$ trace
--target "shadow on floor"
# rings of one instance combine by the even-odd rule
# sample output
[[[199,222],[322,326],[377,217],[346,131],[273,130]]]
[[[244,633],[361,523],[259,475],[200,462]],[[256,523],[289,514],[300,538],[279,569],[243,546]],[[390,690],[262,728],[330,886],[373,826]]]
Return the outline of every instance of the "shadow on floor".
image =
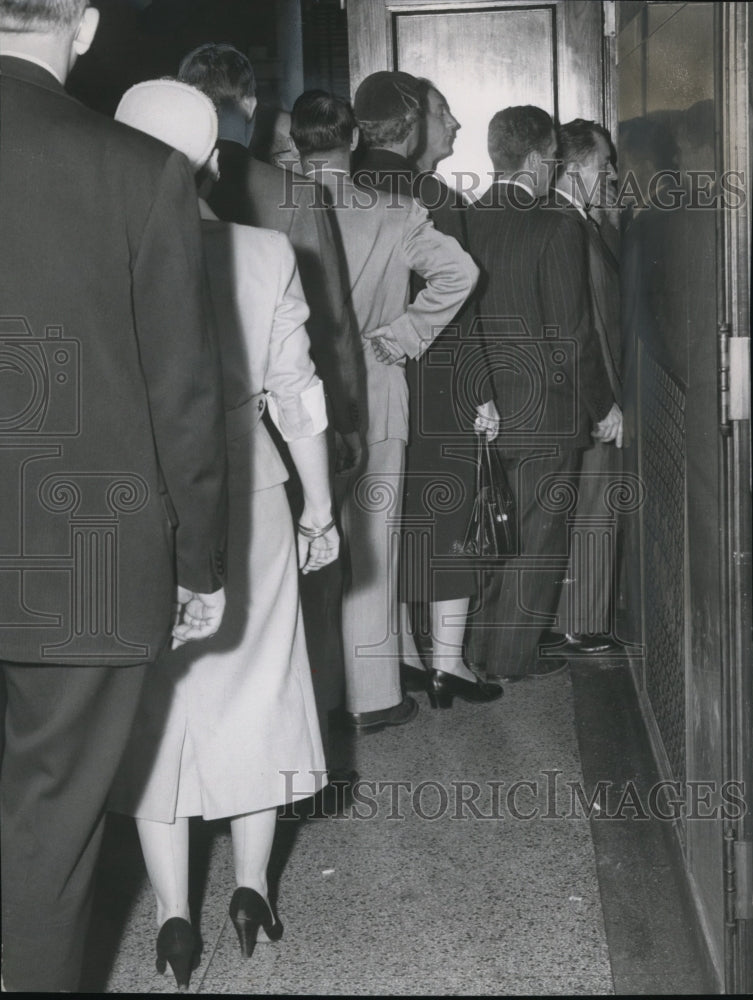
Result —
[[[625,795],[629,789],[635,789],[637,804],[650,802],[650,791],[662,780],[652,754],[630,670],[625,661],[609,666],[594,660],[571,661],[576,725],[587,799],[591,801],[601,781],[613,814],[609,819],[603,807],[590,816],[603,913],[616,994],[713,994],[720,993],[689,893],[672,825],[655,817],[638,818]],[[624,802],[623,818],[613,817]]]

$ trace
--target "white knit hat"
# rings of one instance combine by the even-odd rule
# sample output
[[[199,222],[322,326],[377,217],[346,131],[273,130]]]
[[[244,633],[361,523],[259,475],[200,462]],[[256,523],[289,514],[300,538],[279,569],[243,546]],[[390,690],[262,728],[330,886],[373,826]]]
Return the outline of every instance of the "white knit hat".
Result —
[[[195,171],[201,169],[209,159],[217,141],[218,131],[217,113],[211,100],[195,87],[172,79],[157,79],[139,83],[130,88],[122,97],[115,114],[117,120],[159,139],[185,154]]]

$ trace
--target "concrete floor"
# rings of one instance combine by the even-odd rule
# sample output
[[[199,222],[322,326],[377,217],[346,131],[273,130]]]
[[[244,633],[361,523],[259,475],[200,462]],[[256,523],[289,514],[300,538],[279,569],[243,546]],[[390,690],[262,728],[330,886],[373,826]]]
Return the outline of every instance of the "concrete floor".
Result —
[[[250,960],[243,960],[226,909],[234,887],[229,836],[224,823],[195,824],[192,880],[203,947],[201,962],[191,979],[191,992],[278,994],[527,994],[608,994],[614,992],[589,819],[569,816],[570,784],[583,782],[574,715],[572,677],[566,672],[507,685],[504,699],[483,707],[457,702],[451,711],[433,711],[422,693],[418,718],[410,725],[355,739],[352,761],[366,784],[341,818],[279,819],[272,885],[285,933],[280,943],[259,945]],[[129,820],[112,816],[106,839],[85,988],[91,992],[173,992],[174,979],[157,975],[154,966],[155,915],[133,828]]]

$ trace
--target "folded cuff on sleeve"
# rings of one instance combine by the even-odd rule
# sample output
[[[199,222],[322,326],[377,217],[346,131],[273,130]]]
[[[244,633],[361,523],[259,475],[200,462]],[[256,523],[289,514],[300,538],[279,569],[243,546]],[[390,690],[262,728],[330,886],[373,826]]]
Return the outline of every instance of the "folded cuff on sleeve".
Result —
[[[318,434],[326,428],[328,423],[323,385],[320,379],[297,396],[281,399],[273,393],[267,392],[267,400],[270,415],[284,440],[289,441]]]

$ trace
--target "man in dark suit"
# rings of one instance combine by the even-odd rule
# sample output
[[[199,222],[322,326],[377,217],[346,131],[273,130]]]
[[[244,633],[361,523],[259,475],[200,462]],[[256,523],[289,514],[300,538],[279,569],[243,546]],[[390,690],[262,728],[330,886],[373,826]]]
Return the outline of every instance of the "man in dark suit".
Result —
[[[582,450],[592,444],[591,427],[601,440],[613,440],[621,430],[621,415],[616,407],[590,315],[586,237],[579,222],[538,202],[550,186],[557,144],[553,123],[544,110],[528,106],[508,108],[494,115],[489,125],[489,149],[496,180],[479,202],[469,208],[467,222],[470,249],[485,273],[477,307],[477,326],[487,342],[500,418],[499,450],[518,504],[520,552],[495,575],[471,631],[472,660],[485,665],[488,673],[516,678],[547,672],[560,665],[555,659],[539,659],[541,630],[552,624],[567,559],[567,515],[571,491],[567,485],[580,467]]]
[[[219,178],[209,197],[210,208],[223,220],[280,231],[287,235],[293,245],[310,314],[307,329],[312,345],[312,357],[324,383],[331,407],[334,425],[341,434],[350,435],[357,430],[357,345],[345,304],[346,294],[333,237],[331,220],[317,183],[255,158],[249,151],[257,105],[254,70],[244,55],[230,45],[209,43],[188,54],[181,62],[178,77],[211,97],[219,113]]]
[[[75,991],[78,985],[95,865],[100,846],[106,797],[131,727],[146,667],[174,642],[215,632],[224,609],[225,447],[218,356],[206,318],[199,222],[191,168],[181,155],[76,103],[63,89],[68,72],[94,38],[99,14],[83,0],[0,0],[0,177],[0,356],[0,664],[4,713],[4,747],[1,784],[3,980],[9,991]],[[181,621],[173,625],[177,582]]]
[[[355,461],[360,451],[358,399],[360,372],[359,349],[348,306],[345,276],[341,272],[330,215],[319,186],[313,181],[259,160],[249,152],[257,106],[254,70],[246,57],[231,45],[210,43],[193,50],[180,63],[179,78],[203,91],[216,105],[219,122],[219,175],[208,202],[220,220],[282,231],[292,243],[310,316],[306,326],[311,342],[311,355],[324,385],[330,412],[330,423]],[[316,580],[303,576],[300,592],[320,724],[326,750],[328,746],[328,716],[340,707],[344,694],[344,671],[339,613],[342,585],[339,561],[319,572]],[[291,504],[295,514],[302,503],[295,493],[297,478],[291,467]]]
[[[554,202],[581,224],[587,239],[589,295],[594,326],[613,395],[617,403],[621,404],[621,353],[619,274],[618,263],[603,234],[604,227],[614,236],[614,226],[605,218],[610,187],[617,180],[610,134],[596,122],[577,119],[559,128],[560,155],[561,161],[554,189]],[[617,572],[617,539],[615,535],[607,553],[601,546],[577,553],[571,552],[566,584],[562,589],[557,617],[567,638],[569,655],[607,653],[619,648],[615,638],[613,590]],[[621,469],[621,435],[612,443],[597,439],[585,451],[578,481],[577,517],[582,531],[588,529],[588,521],[598,528],[609,511],[605,504],[606,492]]]

